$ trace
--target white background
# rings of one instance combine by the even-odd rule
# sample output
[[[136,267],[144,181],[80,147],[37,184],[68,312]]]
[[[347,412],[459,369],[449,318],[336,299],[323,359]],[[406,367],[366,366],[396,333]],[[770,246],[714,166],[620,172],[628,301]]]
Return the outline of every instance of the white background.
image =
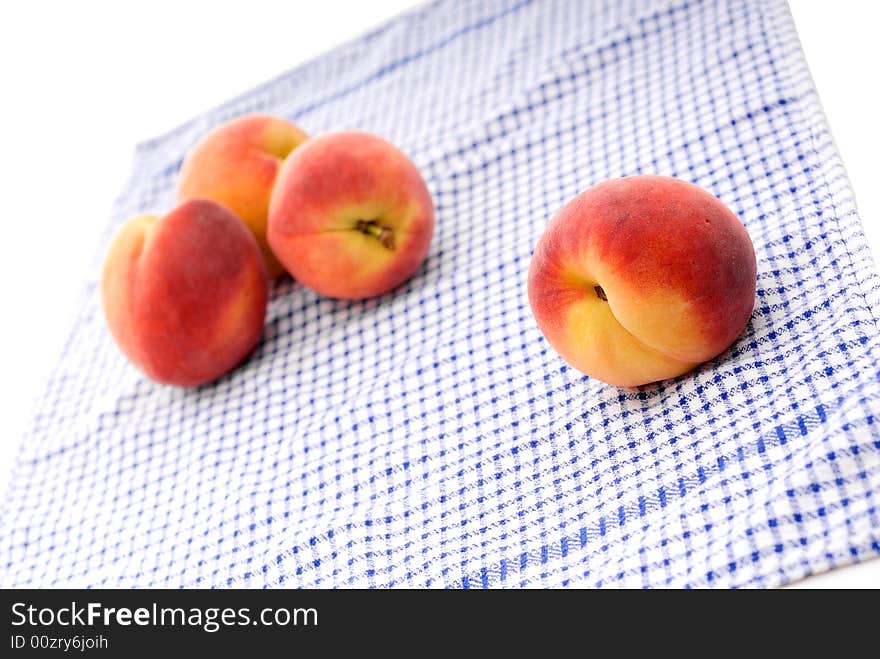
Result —
[[[0,302],[3,309],[0,333],[0,491],[2,497],[23,429],[31,414],[33,402],[59,353],[75,310],[74,306],[114,200],[128,175],[133,146],[378,25],[415,4],[412,0],[340,0],[209,2],[153,0],[149,2],[33,2],[0,4]],[[876,27],[880,21],[880,3],[862,0],[789,0],[806,55],[856,195],[864,227],[874,254],[880,254],[880,198],[877,162],[880,151],[877,66],[880,60]],[[797,586],[880,587],[880,560],[801,581]]]

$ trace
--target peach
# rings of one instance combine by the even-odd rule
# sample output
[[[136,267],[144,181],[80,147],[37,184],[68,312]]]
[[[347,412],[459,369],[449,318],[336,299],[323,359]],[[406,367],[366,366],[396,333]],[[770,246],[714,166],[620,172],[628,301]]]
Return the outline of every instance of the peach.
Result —
[[[189,200],[163,217],[140,215],[125,223],[111,243],[103,268],[101,287],[104,311],[112,335],[127,358],[151,378],[162,383],[193,387],[216,379],[239,364],[256,345],[262,332],[268,295],[268,280],[256,241],[244,225],[227,209],[210,200]]]
[[[223,204],[244,222],[257,240],[270,277],[274,279],[284,270],[269,248],[266,236],[268,206],[273,186],[283,159],[307,139],[307,135],[294,125],[280,118],[267,115],[254,114],[240,117],[219,126],[204,136],[187,155],[182,165],[178,183],[178,199],[207,198]]]
[[[427,186],[414,165],[401,151],[380,137],[362,132],[337,132],[313,138],[289,156],[282,167],[270,202],[268,238],[273,251],[294,278],[315,291],[334,298],[357,299],[373,296],[395,288],[412,275],[425,258],[433,232],[434,212]]]
[[[743,225],[721,201],[693,184],[667,177],[642,175],[605,181],[576,196],[553,217],[538,243],[529,269],[528,293],[535,320],[547,340],[568,364],[590,376],[618,386],[632,387],[677,376],[724,352],[743,331],[754,308],[756,285],[756,260],[753,246]]]

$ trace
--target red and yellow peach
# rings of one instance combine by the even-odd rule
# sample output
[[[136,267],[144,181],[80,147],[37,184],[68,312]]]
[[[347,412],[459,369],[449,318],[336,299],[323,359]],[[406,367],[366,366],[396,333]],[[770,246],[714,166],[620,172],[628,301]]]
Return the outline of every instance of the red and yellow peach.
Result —
[[[617,386],[635,386],[677,376],[722,353],[743,332],[755,304],[756,262],[753,246],[743,225],[721,201],[695,185],[673,178],[643,175],[605,181],[580,194],[564,206],[550,222],[536,248],[529,271],[528,292],[534,316],[545,337],[566,362],[583,373]]]
[[[258,343],[263,327],[268,294],[268,279],[256,241],[244,225],[226,208],[209,200],[190,200],[163,217],[144,215],[135,217],[123,226],[112,242],[104,264],[101,287],[104,311],[112,334],[124,354],[150,377],[158,382],[183,386],[194,386],[216,379],[240,363]]]
[[[270,202],[268,240],[273,252],[296,280],[318,292],[334,298],[359,299],[380,294],[396,287],[412,275],[426,256],[433,231],[434,212],[427,186],[414,165],[402,152],[382,138],[364,132],[338,132],[312,138],[288,157],[281,168]]]
[[[266,239],[268,205],[273,187],[282,162],[291,152],[307,139],[307,135],[294,125],[280,118],[267,115],[254,114],[240,117],[221,125],[204,136],[187,155],[181,168],[178,185],[178,199],[207,198],[224,205],[242,220],[257,240],[270,277],[274,278],[283,273],[283,268],[271,252]]]

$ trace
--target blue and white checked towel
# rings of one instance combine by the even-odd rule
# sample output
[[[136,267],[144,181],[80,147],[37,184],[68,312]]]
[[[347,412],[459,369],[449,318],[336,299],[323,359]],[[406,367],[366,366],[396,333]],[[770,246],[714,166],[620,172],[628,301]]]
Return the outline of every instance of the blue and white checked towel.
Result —
[[[0,568],[5,586],[771,586],[880,554],[880,452],[877,309],[879,285],[847,182],[808,73],[787,6],[782,0],[443,1],[429,4],[139,148],[132,177],[118,202],[106,238],[128,215],[170,209],[181,155],[209,128],[242,112],[268,111],[293,119],[311,133],[356,127],[385,135],[412,156],[429,184],[437,209],[437,232],[426,264],[402,290],[364,303],[333,302],[288,281],[275,286],[263,342],[245,366],[211,386],[186,391],[152,384],[126,362],[110,339],[100,308],[96,264],[68,343],[42,397],[2,505]],[[747,225],[758,253],[758,306],[744,336],[725,354],[690,375],[633,391],[612,388],[569,369],[541,337],[526,302],[526,276],[531,252],[549,217],[575,193],[607,177],[651,172],[689,179],[719,196]]]

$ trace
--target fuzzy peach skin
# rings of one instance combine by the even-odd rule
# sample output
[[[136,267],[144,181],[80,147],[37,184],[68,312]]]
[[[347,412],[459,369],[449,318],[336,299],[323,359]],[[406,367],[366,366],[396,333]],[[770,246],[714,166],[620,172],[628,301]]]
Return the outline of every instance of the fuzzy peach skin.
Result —
[[[294,278],[315,291],[334,298],[359,299],[374,296],[395,288],[412,275],[426,257],[434,226],[434,210],[427,186],[413,163],[398,149],[380,137],[362,132],[336,132],[312,138],[286,160],[278,177],[270,203],[268,238],[272,250]]]
[[[178,184],[178,201],[195,198],[208,198],[223,204],[241,219],[249,228],[259,244],[269,275],[273,279],[283,273],[283,268],[269,248],[266,236],[268,206],[273,186],[282,162],[290,153],[307,139],[307,135],[296,126],[280,118],[267,115],[253,114],[237,118],[219,126],[204,136],[187,155],[181,168]]]
[[[544,336],[567,363],[587,375],[618,386],[631,387],[677,376],[725,351],[743,331],[755,306],[756,260],[753,246],[743,225],[721,201],[695,185],[668,177],[641,175],[605,181],[576,196],[554,216],[539,241],[529,268],[528,293],[533,313]]]
[[[268,280],[256,241],[244,225],[227,209],[210,200],[190,200],[163,217],[140,215],[127,222],[113,240],[105,260],[101,284],[104,311],[111,333],[127,358],[157,382],[182,386],[194,386],[214,380],[232,369],[250,353],[261,337],[268,296]]]

